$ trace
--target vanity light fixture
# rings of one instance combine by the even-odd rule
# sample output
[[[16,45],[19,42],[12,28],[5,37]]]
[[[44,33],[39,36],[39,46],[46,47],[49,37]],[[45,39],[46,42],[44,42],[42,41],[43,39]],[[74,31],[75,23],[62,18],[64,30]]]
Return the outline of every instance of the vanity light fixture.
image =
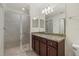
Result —
[[[49,6],[47,9],[47,13],[50,14],[51,12],[51,8]]]
[[[46,15],[49,13],[46,11],[48,11],[46,7],[44,10]]]
[[[42,12],[42,14],[46,14],[45,15],[49,14],[53,12],[53,8],[48,6],[48,7],[43,9]]]

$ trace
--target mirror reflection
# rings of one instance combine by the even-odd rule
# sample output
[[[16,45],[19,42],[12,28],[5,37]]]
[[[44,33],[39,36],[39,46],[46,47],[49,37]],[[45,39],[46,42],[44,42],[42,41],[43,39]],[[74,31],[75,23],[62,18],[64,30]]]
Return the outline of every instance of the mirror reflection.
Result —
[[[65,4],[64,3],[43,4],[43,6],[41,6],[42,7],[36,8],[39,9],[40,12],[39,12],[39,14],[33,18],[32,27],[33,28],[34,32],[44,32],[44,33],[52,33],[52,34],[65,34],[65,10],[67,10],[65,9]],[[41,4],[40,4],[41,5]],[[38,16],[39,15],[39,16]]]
[[[56,5],[53,9],[53,12],[49,13],[50,14],[45,14],[45,32],[48,33],[61,34],[65,34],[65,4],[60,4]]]

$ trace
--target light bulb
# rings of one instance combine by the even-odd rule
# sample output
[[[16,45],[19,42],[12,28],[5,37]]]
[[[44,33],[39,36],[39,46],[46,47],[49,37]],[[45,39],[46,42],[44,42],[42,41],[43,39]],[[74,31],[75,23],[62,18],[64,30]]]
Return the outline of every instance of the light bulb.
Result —
[[[22,8],[22,10],[25,10],[25,8]]]
[[[42,10],[42,14],[46,13],[44,12],[46,11]]]
[[[34,18],[34,20],[38,18],[34,17],[33,20]]]
[[[51,8],[49,7],[47,8],[48,12]]]
[[[51,12],[53,12],[53,8],[51,8]]]
[[[47,9],[45,7],[44,11],[47,12]]]

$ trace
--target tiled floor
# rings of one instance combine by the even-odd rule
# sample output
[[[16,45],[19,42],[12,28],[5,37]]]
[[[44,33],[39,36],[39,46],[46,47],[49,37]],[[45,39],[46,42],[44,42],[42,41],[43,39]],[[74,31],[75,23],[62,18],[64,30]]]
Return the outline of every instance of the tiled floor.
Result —
[[[26,55],[29,56],[39,56],[33,51],[26,51]]]
[[[25,48],[21,49],[18,47],[10,48],[5,50],[5,56],[37,56],[36,53],[35,53],[32,51],[30,51],[28,45],[26,48],[25,46],[27,45],[22,46]]]

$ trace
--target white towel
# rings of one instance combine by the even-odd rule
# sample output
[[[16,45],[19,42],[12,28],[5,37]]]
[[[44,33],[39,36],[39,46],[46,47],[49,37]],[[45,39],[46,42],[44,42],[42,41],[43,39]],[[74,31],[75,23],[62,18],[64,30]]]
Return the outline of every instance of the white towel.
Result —
[[[72,44],[72,47],[76,49],[79,49],[79,45],[77,44]]]

